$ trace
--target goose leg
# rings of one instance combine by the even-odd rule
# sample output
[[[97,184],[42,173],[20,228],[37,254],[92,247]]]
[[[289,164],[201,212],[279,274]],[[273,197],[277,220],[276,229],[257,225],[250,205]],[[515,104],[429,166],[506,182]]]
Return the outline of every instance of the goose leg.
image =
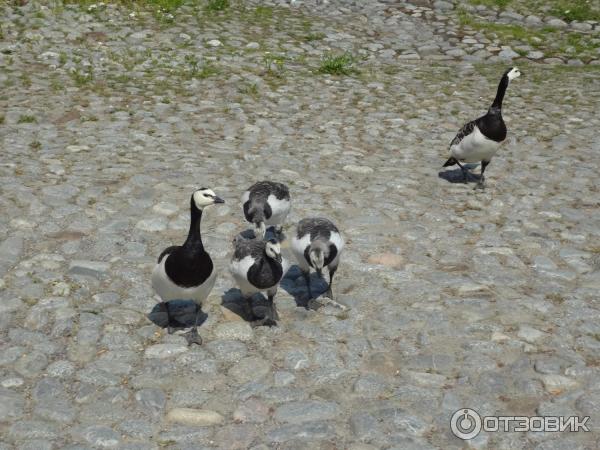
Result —
[[[244,311],[251,320],[255,317],[252,309],[252,305],[251,300],[252,296],[250,295],[248,296],[244,296],[243,303],[244,301]]]
[[[469,172],[457,159],[456,162],[456,163],[460,168],[462,172],[463,176],[463,182],[466,183],[468,182],[468,178]]]
[[[334,307],[338,308],[344,311],[348,310],[348,307],[334,300],[332,290],[332,285],[333,277],[338,267],[334,267],[329,269],[330,279],[329,285],[327,290],[324,294],[320,300],[324,305],[330,305]]]
[[[200,345],[202,344],[202,339],[200,335],[198,333],[197,327],[199,318],[201,311],[201,310],[200,306],[197,306],[197,308],[194,326],[189,332],[184,335],[187,341],[190,346],[195,343],[195,344]]]
[[[481,161],[481,172],[480,177],[476,186],[474,187],[477,189],[485,189],[485,178],[484,173],[487,166],[490,162],[491,161]]]
[[[332,283],[334,275],[338,267],[334,267],[329,269],[329,276],[330,280],[328,288],[324,296],[332,300],[334,299],[332,291]]]
[[[251,324],[255,327],[260,326],[270,326],[268,327],[276,326],[277,324],[276,320],[280,319],[279,318],[274,302],[274,296],[276,292],[276,288],[274,291],[268,291],[268,300],[269,304],[264,318],[255,321]]]
[[[161,305],[161,309],[164,309],[166,313],[167,317],[167,330],[168,334],[173,334],[173,330],[174,331],[171,325],[171,318],[169,309],[168,304],[168,302],[162,302]]]
[[[310,284],[310,271],[302,271],[306,284],[308,292],[309,298],[309,300],[313,298],[313,296]]]

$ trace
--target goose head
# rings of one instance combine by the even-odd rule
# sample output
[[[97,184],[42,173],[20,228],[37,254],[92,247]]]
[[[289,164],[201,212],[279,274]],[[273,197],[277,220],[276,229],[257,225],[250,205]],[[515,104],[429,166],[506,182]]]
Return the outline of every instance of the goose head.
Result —
[[[196,208],[201,211],[206,207],[211,205],[216,204],[224,203],[224,200],[217,196],[212,189],[206,188],[201,188],[192,193],[192,205]]]
[[[281,264],[282,260],[281,249],[279,242],[273,239],[271,239],[265,243],[265,252],[268,257],[276,261]]]
[[[514,79],[518,78],[521,74],[520,70],[516,67],[512,67],[505,72],[504,76],[506,76],[507,77],[509,81],[512,81]]]

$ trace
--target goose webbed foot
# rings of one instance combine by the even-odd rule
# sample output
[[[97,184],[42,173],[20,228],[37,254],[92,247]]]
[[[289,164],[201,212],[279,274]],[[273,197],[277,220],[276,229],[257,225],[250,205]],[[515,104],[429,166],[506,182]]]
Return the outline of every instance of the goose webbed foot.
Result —
[[[482,174],[477,183],[474,187],[475,190],[479,189],[481,190],[485,190],[485,179],[483,175]]]
[[[339,309],[343,311],[347,311],[349,308],[341,303],[337,302],[337,301],[330,297],[329,297],[326,292],[323,296],[318,299],[313,299],[312,301],[314,306],[318,305],[317,308],[312,308],[314,309],[318,309],[318,308],[319,307],[326,306],[331,306]]]
[[[194,326],[189,332],[184,334],[189,346],[193,344],[202,345],[202,339],[198,332],[197,328],[201,310],[198,304],[197,308]]]
[[[269,327],[277,326],[277,322],[273,319],[269,317],[264,317],[264,318],[256,320],[252,322],[251,321],[251,326],[254,327],[266,326]]]
[[[271,311],[270,314],[274,321],[279,320],[279,317],[277,309],[274,303],[273,303],[271,307]]]
[[[183,335],[187,341],[189,346],[193,344],[201,345],[203,341],[197,330],[197,327],[194,327],[193,329]]]
[[[279,320],[279,316],[275,305],[272,297],[270,295],[269,300],[269,304],[266,308],[265,316],[256,320],[255,319],[250,325],[254,327],[263,326],[269,326],[267,327],[277,326],[277,320]]]

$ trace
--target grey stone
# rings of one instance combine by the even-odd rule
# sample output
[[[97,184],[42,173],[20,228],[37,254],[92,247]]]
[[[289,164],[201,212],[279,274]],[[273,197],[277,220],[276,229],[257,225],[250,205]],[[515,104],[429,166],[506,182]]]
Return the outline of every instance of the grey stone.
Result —
[[[103,448],[113,448],[117,447],[120,441],[119,434],[110,428],[98,425],[94,425],[86,428],[81,431],[83,438],[90,444],[96,447]]]
[[[286,442],[295,439],[300,439],[304,441],[309,441],[331,439],[335,437],[336,433],[334,428],[331,424],[319,422],[305,422],[307,423],[285,425],[277,428],[275,428],[268,432],[266,437],[269,442]]]
[[[558,28],[560,29],[565,28],[569,25],[567,23],[560,19],[554,18],[547,21],[546,20],[546,24],[552,27]]]
[[[498,57],[505,59],[511,60],[519,57],[520,55],[510,48],[505,48],[498,53]]]
[[[229,370],[229,375],[241,382],[245,382],[253,380],[257,380],[267,375],[270,369],[270,363],[259,357],[251,356],[242,359]]]
[[[237,340],[245,342],[253,339],[254,333],[250,325],[246,322],[229,322],[218,325],[214,331],[215,334],[218,339],[227,340]]]
[[[98,261],[79,260],[75,260],[70,262],[69,273],[76,275],[91,276],[89,277],[99,278],[105,275],[110,267],[109,263]]]
[[[167,399],[165,393],[159,389],[152,389],[143,389],[135,393],[135,398],[138,403],[141,410],[148,415],[155,417],[159,417],[165,408]]]
[[[9,268],[15,264],[18,260],[23,250],[23,238],[16,236],[7,238],[0,243],[0,276],[3,276]]]
[[[433,7],[438,10],[444,11],[448,11],[454,9],[454,5],[450,2],[441,0],[437,0],[433,3]]]
[[[301,422],[323,420],[328,420],[334,418],[339,412],[339,406],[332,402],[324,402],[312,400],[305,401],[293,402],[284,404],[275,410],[274,417],[277,421],[284,422]]]
[[[21,394],[4,388],[0,388],[0,420],[5,421],[19,419],[24,414],[25,400]]]

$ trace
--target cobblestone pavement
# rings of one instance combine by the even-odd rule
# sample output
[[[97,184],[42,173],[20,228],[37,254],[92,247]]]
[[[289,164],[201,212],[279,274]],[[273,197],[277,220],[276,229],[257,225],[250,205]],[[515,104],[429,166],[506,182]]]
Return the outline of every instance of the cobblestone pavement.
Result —
[[[477,61],[450,49],[434,23],[405,12],[429,3],[371,2],[361,8],[349,2],[235,5],[222,12],[186,5],[172,12],[98,5],[61,7],[31,3],[22,7],[4,6],[0,47],[1,123],[0,192],[0,449],[267,449],[455,449],[468,447],[498,449],[594,449],[600,447],[600,317],[599,100],[599,67],[533,63],[518,57],[523,76],[510,85],[504,105],[510,137],[486,171],[488,188],[481,193],[460,182],[457,169],[441,173],[449,144],[460,125],[486,110],[511,56],[491,53]],[[347,249],[336,277],[338,300],[351,308],[346,312],[326,306],[316,311],[295,306],[307,294],[299,270],[291,268],[276,298],[281,319],[277,328],[252,328],[235,313],[238,295],[227,269],[233,235],[245,228],[239,200],[243,190],[261,178],[288,183],[294,203],[286,233],[302,216],[323,215],[335,220],[347,239]],[[167,335],[150,286],[150,270],[163,247],[182,242],[187,230],[190,192],[205,185],[228,202],[207,212],[203,222],[204,240],[220,274],[204,308],[203,345],[188,347],[182,335]],[[468,443],[451,436],[449,424],[453,411],[469,406],[483,415],[590,415],[590,433],[483,433]],[[194,310],[185,301],[172,305],[184,325]],[[349,56],[336,67],[332,55]]]

